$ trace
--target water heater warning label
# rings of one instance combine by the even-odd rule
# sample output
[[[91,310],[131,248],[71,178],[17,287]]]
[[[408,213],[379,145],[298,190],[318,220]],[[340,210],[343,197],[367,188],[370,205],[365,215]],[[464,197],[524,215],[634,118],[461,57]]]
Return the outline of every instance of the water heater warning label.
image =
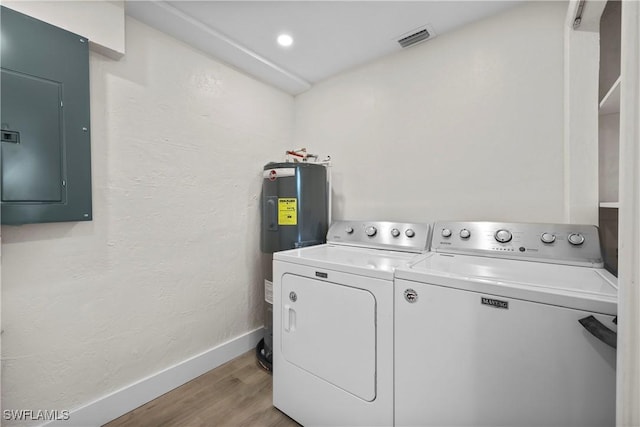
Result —
[[[278,225],[297,225],[297,198],[278,198]]]

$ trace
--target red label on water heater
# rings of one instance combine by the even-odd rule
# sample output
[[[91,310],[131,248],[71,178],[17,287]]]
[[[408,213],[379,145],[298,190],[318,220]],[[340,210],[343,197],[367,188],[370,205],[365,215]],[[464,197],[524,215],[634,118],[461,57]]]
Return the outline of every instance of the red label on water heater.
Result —
[[[268,179],[271,181],[274,181],[279,178],[290,177],[294,177],[296,174],[296,168],[276,168],[278,169],[263,170],[263,178]]]

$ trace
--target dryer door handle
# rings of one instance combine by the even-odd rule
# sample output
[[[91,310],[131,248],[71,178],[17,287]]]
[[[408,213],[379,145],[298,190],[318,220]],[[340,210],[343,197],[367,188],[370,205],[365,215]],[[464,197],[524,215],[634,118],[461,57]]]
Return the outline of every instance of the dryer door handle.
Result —
[[[579,323],[592,335],[598,339],[611,347],[616,348],[617,346],[617,333],[611,330],[593,316],[591,315],[586,317],[579,320]]]
[[[284,328],[285,332],[294,332],[296,325],[296,313],[294,309],[289,305],[284,306],[283,320]]]

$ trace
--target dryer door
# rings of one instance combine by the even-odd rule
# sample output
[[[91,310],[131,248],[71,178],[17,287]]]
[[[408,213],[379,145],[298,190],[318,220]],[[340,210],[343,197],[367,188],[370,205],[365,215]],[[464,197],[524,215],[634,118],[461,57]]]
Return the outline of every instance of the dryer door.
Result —
[[[282,278],[281,294],[282,308],[282,352],[285,359],[290,363],[366,401],[373,401],[376,396],[376,301],[372,293],[365,290],[286,273]]]

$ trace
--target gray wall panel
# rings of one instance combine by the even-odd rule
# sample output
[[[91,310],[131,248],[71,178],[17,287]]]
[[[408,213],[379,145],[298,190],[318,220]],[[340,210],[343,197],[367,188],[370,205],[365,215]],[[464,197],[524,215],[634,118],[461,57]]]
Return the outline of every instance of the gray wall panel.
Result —
[[[0,13],[2,86],[1,125],[3,133],[2,152],[2,224],[92,220],[91,197],[89,81],[89,62],[88,39],[3,7],[2,7]],[[14,132],[19,132],[19,142],[10,140]]]

